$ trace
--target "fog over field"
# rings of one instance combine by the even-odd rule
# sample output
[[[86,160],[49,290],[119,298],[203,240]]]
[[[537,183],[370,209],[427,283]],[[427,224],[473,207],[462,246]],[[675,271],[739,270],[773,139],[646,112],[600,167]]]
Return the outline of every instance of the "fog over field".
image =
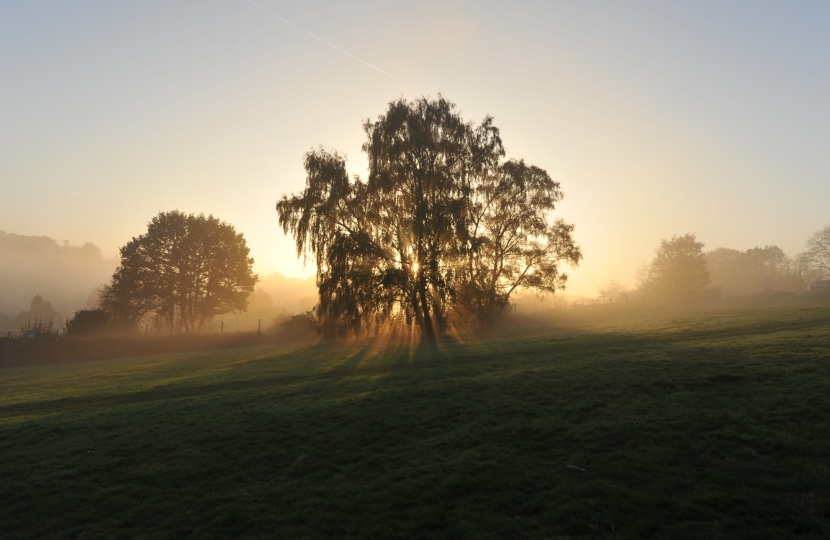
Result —
[[[28,309],[33,298],[38,295],[50,302],[54,310],[64,317],[75,310],[85,307],[93,290],[102,285],[109,279],[117,265],[117,259],[105,258],[99,248],[90,242],[77,246],[45,236],[28,236],[0,231],[0,312],[12,319],[18,315],[20,311]]]
[[[95,307],[100,287],[109,281],[118,264],[118,259],[105,257],[99,247],[89,241],[79,246],[45,236],[29,236],[0,231],[0,331],[17,330],[17,325],[12,323],[24,312],[29,310],[35,297],[39,295],[64,322],[76,310]],[[261,276],[255,290],[249,300],[249,310],[244,314],[235,314],[231,318],[250,322],[259,318],[268,320],[281,314],[293,314],[310,310],[316,302],[316,289],[313,278],[287,278],[278,273]]]
[[[117,538],[582,539],[830,539],[830,72],[830,1],[732,0],[309,1],[262,0],[24,1],[0,3],[0,540]]]

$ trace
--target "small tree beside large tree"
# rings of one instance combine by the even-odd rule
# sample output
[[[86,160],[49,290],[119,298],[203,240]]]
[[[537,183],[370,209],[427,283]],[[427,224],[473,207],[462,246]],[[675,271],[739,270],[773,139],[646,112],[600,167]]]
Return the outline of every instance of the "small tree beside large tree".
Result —
[[[121,261],[111,281],[102,292],[100,306],[109,313],[112,323],[124,329],[133,329],[148,314],[154,314],[158,324],[172,332],[199,331],[217,315],[233,311],[245,311],[248,299],[258,278],[252,271],[253,262],[244,238],[234,227],[211,216],[187,214],[177,211],[160,213],[151,220],[146,233],[134,238],[120,249]]]

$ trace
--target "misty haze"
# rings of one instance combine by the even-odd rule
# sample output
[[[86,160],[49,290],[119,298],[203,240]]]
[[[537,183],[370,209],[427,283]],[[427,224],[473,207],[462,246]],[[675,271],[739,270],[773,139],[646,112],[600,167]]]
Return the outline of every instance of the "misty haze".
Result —
[[[829,538],[830,529],[830,168],[826,145],[830,131],[830,5],[818,2],[419,2],[401,3],[252,0],[162,3],[75,1],[0,4],[0,524],[0,538]]]
[[[118,259],[103,258],[100,248],[89,242],[79,246],[70,245],[67,241],[60,243],[51,238],[19,235],[0,231],[0,332],[16,332],[31,319],[54,319],[66,322],[76,311],[96,309],[101,289],[109,279],[118,264]],[[256,289],[249,298],[249,306],[245,312],[233,314],[233,322],[241,321],[250,326],[260,319],[270,322],[282,315],[292,315],[310,310],[316,302],[316,288],[312,279],[287,278],[276,272],[259,278]],[[31,312],[32,302],[38,296],[50,304],[48,309]]]

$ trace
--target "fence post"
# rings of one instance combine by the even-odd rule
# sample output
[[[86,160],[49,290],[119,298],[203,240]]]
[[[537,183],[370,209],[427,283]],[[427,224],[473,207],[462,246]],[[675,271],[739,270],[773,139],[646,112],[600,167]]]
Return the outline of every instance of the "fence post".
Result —
[[[224,321],[221,321],[220,324],[220,346],[222,346],[223,342],[224,323]]]
[[[261,333],[261,319],[258,319],[258,323],[257,336],[259,337]]]
[[[145,338],[148,337],[149,327],[149,326],[147,323],[145,326]]]

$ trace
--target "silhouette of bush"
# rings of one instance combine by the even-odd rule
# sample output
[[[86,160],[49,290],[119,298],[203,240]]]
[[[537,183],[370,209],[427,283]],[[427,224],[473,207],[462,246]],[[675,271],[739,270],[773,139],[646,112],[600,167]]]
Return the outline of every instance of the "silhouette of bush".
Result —
[[[304,313],[298,314],[288,317],[278,324],[277,329],[277,334],[294,338],[302,337],[307,338],[315,335],[320,332],[320,325],[312,310]]]
[[[109,314],[105,311],[101,309],[77,310],[73,317],[66,322],[66,333],[69,335],[88,335],[106,332],[109,321]]]

